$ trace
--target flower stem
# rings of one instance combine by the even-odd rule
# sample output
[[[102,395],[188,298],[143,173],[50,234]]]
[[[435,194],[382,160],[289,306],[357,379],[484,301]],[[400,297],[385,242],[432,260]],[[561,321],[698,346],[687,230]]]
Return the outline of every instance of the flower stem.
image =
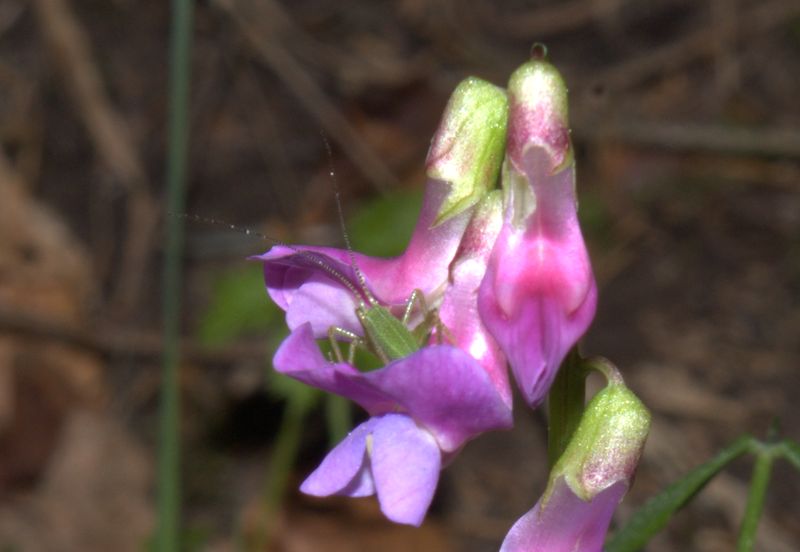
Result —
[[[552,468],[566,448],[583,414],[585,399],[585,382],[586,372],[583,361],[577,350],[574,346],[562,364],[550,390],[548,397],[548,464]]]
[[[182,271],[181,261],[183,246],[183,220],[172,216],[168,221],[163,278],[163,334],[164,344],[159,422],[157,522],[155,549],[160,552],[171,552],[179,549],[180,487],[179,482],[179,420],[180,402],[178,378],[180,324],[179,320]],[[169,112],[169,146],[167,166],[168,212],[183,213],[185,200],[185,181],[188,135],[188,96],[190,68],[191,34],[193,18],[193,0],[173,0],[170,57]]]

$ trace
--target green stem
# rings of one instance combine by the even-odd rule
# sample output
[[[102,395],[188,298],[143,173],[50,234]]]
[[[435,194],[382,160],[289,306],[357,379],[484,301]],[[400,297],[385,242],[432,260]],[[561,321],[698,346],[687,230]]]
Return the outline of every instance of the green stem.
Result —
[[[172,217],[168,220],[163,278],[163,332],[164,348],[162,360],[162,376],[159,429],[158,484],[157,510],[158,514],[155,549],[160,552],[175,552],[179,547],[180,490],[179,479],[179,418],[180,402],[178,378],[180,324],[179,320],[182,272],[183,224],[179,217]],[[173,0],[170,57],[169,110],[169,146],[167,166],[168,211],[174,213],[184,212],[185,194],[184,187],[188,138],[188,98],[193,7],[192,0]]]
[[[759,521],[763,508],[768,484],[775,455],[771,445],[758,447],[756,461],[753,471],[747,505],[740,529],[739,538],[737,544],[737,552],[749,552],[753,550]]]
[[[548,464],[552,468],[567,446],[580,421],[585,405],[585,379],[586,373],[580,356],[575,346],[563,362],[549,392],[548,399]]]

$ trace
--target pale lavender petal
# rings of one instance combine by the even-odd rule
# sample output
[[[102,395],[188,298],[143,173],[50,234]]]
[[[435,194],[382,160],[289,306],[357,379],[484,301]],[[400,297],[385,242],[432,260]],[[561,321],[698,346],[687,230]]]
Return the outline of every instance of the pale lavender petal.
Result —
[[[452,346],[428,346],[408,357],[392,363],[381,370],[361,375],[394,399],[400,408],[433,433],[441,449],[446,452],[451,452],[463,445],[465,441],[485,431],[510,428],[513,423],[510,407],[480,364],[465,352]]]
[[[275,370],[314,387],[346,397],[356,402],[372,413],[392,410],[395,404],[394,399],[373,383],[365,379],[359,371],[348,364],[329,362],[322,354],[315,340],[310,324],[305,324],[292,332],[283,342],[276,353],[273,362]]]
[[[327,496],[336,494],[353,497],[371,496],[375,491],[375,486],[369,467],[367,451],[367,437],[374,429],[379,420],[372,418],[351,431],[349,435],[328,454],[320,465],[302,484],[300,489],[303,493],[315,496]]]
[[[268,293],[275,303],[287,312],[287,323],[291,330],[306,322],[311,322],[316,337],[324,337],[331,326],[338,326],[358,333],[362,330],[355,314],[358,305],[367,301],[367,297],[350,261],[348,252],[331,248],[275,246],[263,255],[251,257],[251,260],[263,261],[265,282]]]
[[[595,496],[591,501],[585,502],[575,495],[561,477],[544,504],[542,497],[535,507],[516,522],[504,540],[500,552],[601,552],[611,519],[615,509],[627,490],[627,483],[618,482]]]
[[[305,323],[310,323],[315,337],[320,338],[328,337],[329,328],[338,327],[355,333],[360,336],[363,332],[361,325],[356,315],[356,309],[358,305],[354,300],[351,292],[345,288],[332,285],[329,279],[319,275],[312,275],[291,297],[291,302],[286,309],[286,321],[289,328],[293,330]]]
[[[441,467],[441,453],[435,439],[426,430],[421,428],[408,416],[400,414],[387,414],[379,418],[373,429],[371,452],[371,467],[375,485],[382,512],[392,521],[417,526],[421,524],[432,500],[437,484]]]

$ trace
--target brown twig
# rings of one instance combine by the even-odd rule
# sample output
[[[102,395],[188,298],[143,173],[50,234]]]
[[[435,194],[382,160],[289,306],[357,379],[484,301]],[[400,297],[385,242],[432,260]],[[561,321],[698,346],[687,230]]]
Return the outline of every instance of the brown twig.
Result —
[[[43,36],[48,44],[71,99],[75,104],[96,149],[105,165],[129,195],[125,243],[112,303],[123,313],[135,304],[142,289],[142,280],[146,272],[146,264],[157,224],[157,205],[146,186],[146,174],[125,121],[116,111],[104,90],[104,86],[85,33],[66,0],[34,0],[34,6]],[[109,268],[101,267],[101,272],[108,272]]]
[[[336,108],[313,78],[294,57],[281,41],[273,23],[255,26],[253,20],[267,20],[254,11],[256,7],[251,3],[234,0],[218,0],[217,4],[229,15],[255,52],[295,95],[298,100],[311,115],[315,117],[324,130],[340,147],[358,169],[379,191],[383,192],[397,184],[397,178],[375,152],[372,148],[365,143],[347,119]],[[269,9],[269,2],[261,5],[261,9]]]

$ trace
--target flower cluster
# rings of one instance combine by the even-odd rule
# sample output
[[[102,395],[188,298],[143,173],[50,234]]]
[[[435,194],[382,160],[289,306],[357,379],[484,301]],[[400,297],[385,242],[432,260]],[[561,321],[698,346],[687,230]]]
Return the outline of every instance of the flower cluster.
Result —
[[[507,91],[473,77],[462,82],[451,97],[428,154],[426,191],[418,223],[406,251],[396,258],[375,258],[336,248],[276,246],[261,256],[268,295],[284,310],[291,333],[274,356],[274,369],[305,383],[351,399],[371,415],[335,447],[300,487],[303,492],[318,496],[338,494],[355,497],[376,494],[385,515],[395,522],[420,525],[430,504],[442,469],[467,441],[487,431],[512,427],[512,402],[507,365],[527,403],[533,408],[542,403],[564,358],[590,325],[596,306],[596,287],[577,218],[573,154],[567,121],[566,88],[557,70],[544,59],[532,59],[512,74]],[[607,439],[629,442],[629,447],[606,447],[600,440],[581,455],[569,449],[551,475],[550,487],[535,509],[515,524],[502,550],[599,550],[600,543],[578,548],[567,543],[575,535],[589,535],[582,542],[601,543],[610,516],[629,483],[646,430],[633,434],[627,425]],[[382,368],[364,372],[340,351],[364,346],[383,362]],[[578,455],[603,482],[587,491],[566,467]],[[336,358],[327,359],[319,349],[317,339],[333,340]],[[612,469],[622,458],[623,470]]]

